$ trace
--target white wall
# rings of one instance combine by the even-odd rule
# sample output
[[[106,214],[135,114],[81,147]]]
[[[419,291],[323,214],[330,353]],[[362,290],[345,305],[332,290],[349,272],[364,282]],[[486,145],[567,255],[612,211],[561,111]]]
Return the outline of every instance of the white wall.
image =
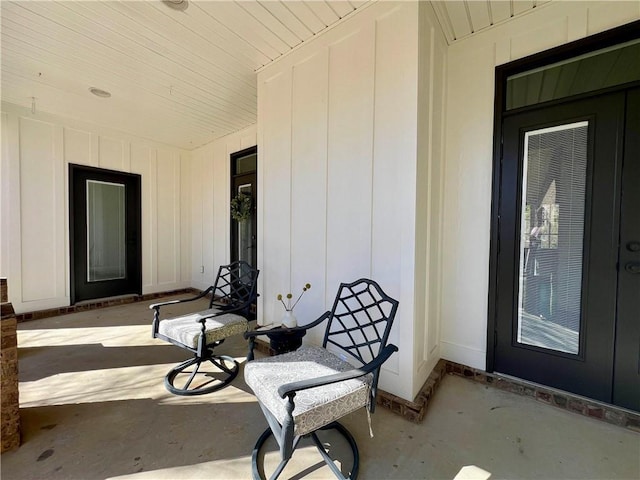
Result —
[[[442,258],[440,253],[442,246],[442,214],[444,191],[444,162],[446,73],[447,63],[447,44],[429,3],[419,2],[419,19],[420,23],[418,53],[419,62],[418,121],[417,141],[418,162],[416,176],[416,228],[415,287],[416,296],[414,317],[415,321],[413,392],[418,391],[440,358],[440,335]]]
[[[33,114],[28,110],[9,104],[2,104],[2,158],[0,179],[2,190],[2,232],[0,238],[0,275],[8,278],[10,300],[18,313],[65,306],[70,303],[68,184],[68,165],[72,163],[141,174],[142,178],[142,212],[143,294],[191,286],[189,272],[184,262],[190,258],[191,235],[189,213],[182,194],[189,191],[189,152],[74,121],[40,113]]]
[[[448,48],[445,198],[444,210],[442,318],[440,347],[442,357],[474,367],[484,369],[486,364],[487,311],[493,132],[494,78],[495,66],[612,28],[640,18],[640,1],[558,2],[546,3],[523,16],[453,44]]]
[[[256,145],[256,124],[242,130],[219,139],[191,152],[190,187],[189,202],[192,221],[191,258],[189,265],[189,277],[194,288],[204,289],[213,284],[219,266],[230,262],[230,155],[234,153]],[[262,160],[258,152],[258,164]]]
[[[436,315],[427,328],[426,312],[434,313],[425,292],[431,260],[425,243],[416,252],[416,238],[429,238],[431,208],[429,195],[422,195],[417,206],[417,171],[421,170],[421,180],[430,181],[430,175],[440,175],[429,168],[429,161],[441,162],[439,146],[424,142],[417,148],[418,128],[440,139],[442,127],[432,125],[430,117],[442,115],[442,102],[430,105],[443,87],[444,43],[427,10],[419,13],[418,2],[380,2],[372,5],[258,73],[259,215],[259,323],[280,322],[283,307],[275,300],[278,293],[298,293],[307,281],[313,286],[294,311],[300,323],[307,323],[332,306],[339,284],[367,276],[379,282],[384,291],[401,302],[390,341],[401,349],[382,367],[381,388],[407,399],[412,399],[436,361],[424,350],[437,342]],[[319,343],[324,326],[309,335],[307,341]],[[430,111],[418,121],[419,90],[422,103]],[[427,30],[419,47],[419,23],[423,20]],[[418,82],[419,65],[425,77]]]

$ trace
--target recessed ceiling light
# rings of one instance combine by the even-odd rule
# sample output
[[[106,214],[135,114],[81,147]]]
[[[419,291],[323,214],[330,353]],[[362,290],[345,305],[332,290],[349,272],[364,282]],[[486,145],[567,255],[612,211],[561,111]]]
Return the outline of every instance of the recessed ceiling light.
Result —
[[[90,87],[89,90],[91,93],[99,97],[103,98],[107,98],[111,97],[111,93],[107,91],[94,87]]]
[[[170,8],[175,9],[173,10],[183,11],[187,9],[189,5],[187,0],[162,0],[162,2]]]

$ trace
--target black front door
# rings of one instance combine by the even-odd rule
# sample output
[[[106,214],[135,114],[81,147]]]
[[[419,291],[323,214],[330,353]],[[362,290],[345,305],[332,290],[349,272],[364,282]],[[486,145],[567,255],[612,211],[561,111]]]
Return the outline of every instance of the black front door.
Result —
[[[86,300],[134,293],[141,294],[141,177],[137,175],[70,164],[69,173],[70,203],[70,217],[71,303]]]
[[[626,107],[626,115],[623,174],[621,186],[622,193],[618,267],[618,293],[614,374],[615,378],[613,396],[614,403],[640,412],[640,196],[640,88],[628,92]]]
[[[640,333],[640,201],[638,93],[637,88],[504,116],[497,274],[494,370],[640,411],[639,343]]]
[[[244,260],[252,266],[257,269],[257,147],[252,147],[231,155],[231,201],[232,205],[231,212],[231,261]]]

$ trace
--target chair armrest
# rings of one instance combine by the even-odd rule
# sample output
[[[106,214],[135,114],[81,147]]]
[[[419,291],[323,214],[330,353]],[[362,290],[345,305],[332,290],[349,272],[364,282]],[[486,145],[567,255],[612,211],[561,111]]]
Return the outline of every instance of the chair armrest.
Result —
[[[154,310],[152,326],[152,338],[156,338],[159,331],[160,319],[160,308],[164,306],[189,302],[202,298],[208,294],[208,293],[213,292],[214,287],[211,286],[197,296],[184,299],[173,300],[159,303],[153,304],[148,307],[153,310]]]
[[[247,305],[243,304],[233,308],[221,309],[217,312],[213,313],[203,316],[196,320],[204,325],[206,322],[206,320],[220,316],[232,313],[240,312],[246,309]]]
[[[397,345],[389,344],[384,349],[379,352],[378,356],[368,363],[358,368],[335,374],[293,382],[282,385],[278,388],[278,394],[283,398],[287,396],[295,395],[298,391],[339,382],[360,377],[372,372],[381,366],[394,352],[398,351]]]
[[[213,286],[211,286],[197,296],[184,299],[180,299],[163,302],[153,304],[149,306],[149,309],[158,309],[163,306],[182,303],[188,302],[200,299],[213,291]]]
[[[284,333],[296,331],[305,331],[314,327],[318,325],[328,318],[331,312],[327,311],[321,316],[317,319],[310,323],[305,325],[289,328],[283,327],[279,327],[268,329],[261,330],[257,329],[252,331],[244,332],[244,338],[247,339],[253,338],[257,336],[270,334],[273,333]]]

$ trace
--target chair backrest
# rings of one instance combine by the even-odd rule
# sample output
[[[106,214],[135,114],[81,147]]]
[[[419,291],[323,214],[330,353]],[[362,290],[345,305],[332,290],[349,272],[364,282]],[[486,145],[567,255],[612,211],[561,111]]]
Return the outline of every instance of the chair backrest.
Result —
[[[243,314],[248,317],[250,307],[257,297],[257,279],[260,271],[252,267],[246,261],[235,261],[228,265],[220,265],[213,289],[213,293],[209,308],[212,308],[214,304],[219,308],[224,309],[235,309],[244,307]]]
[[[334,345],[364,364],[370,361],[377,356],[380,350],[386,346],[398,306],[398,301],[388,296],[375,281],[368,279],[360,279],[352,283],[341,283],[333,307],[330,313],[323,343],[323,347]],[[377,382],[378,371],[374,377],[374,389]]]

